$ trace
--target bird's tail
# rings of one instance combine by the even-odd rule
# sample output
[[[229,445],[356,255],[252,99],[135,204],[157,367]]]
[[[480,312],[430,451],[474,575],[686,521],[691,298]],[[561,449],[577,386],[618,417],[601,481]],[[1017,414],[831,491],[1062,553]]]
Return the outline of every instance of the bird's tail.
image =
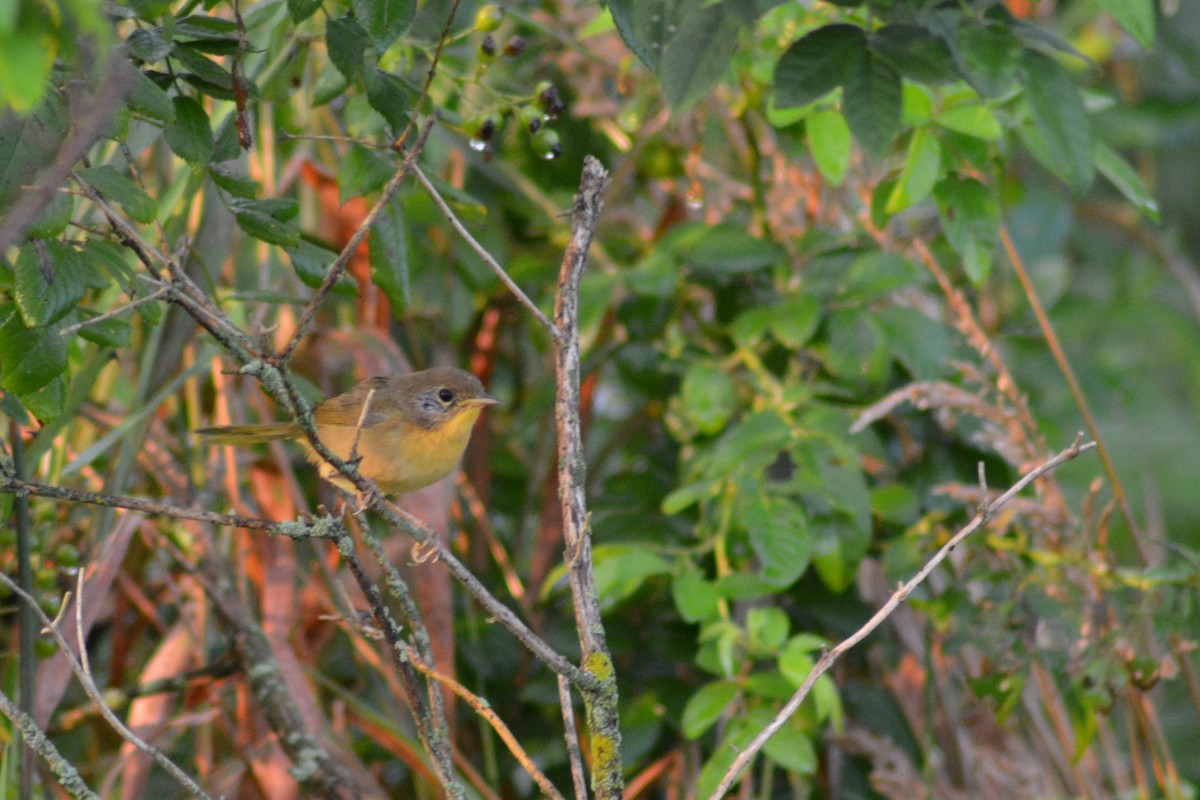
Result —
[[[236,445],[251,444],[275,440],[294,439],[300,435],[300,428],[295,423],[271,423],[265,424],[222,426],[202,428],[195,431],[206,444],[217,445],[231,444]]]

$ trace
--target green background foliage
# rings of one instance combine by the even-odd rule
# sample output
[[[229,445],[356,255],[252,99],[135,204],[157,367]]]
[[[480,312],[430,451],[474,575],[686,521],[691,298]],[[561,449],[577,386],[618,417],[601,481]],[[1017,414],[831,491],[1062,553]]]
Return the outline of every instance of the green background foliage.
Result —
[[[432,119],[417,163],[460,220],[542,310],[551,311],[568,208],[584,154],[596,155],[614,175],[581,297],[586,439],[595,575],[619,681],[625,778],[657,796],[707,797],[731,762],[811,672],[823,650],[850,635],[976,511],[983,489],[1000,490],[1086,429],[1103,437],[1114,469],[1090,455],[1045,479],[936,571],[903,612],[842,661],[768,745],[747,778],[757,797],[892,797],[876,772],[889,756],[933,796],[1110,796],[1139,785],[1149,796],[1190,797],[1200,776],[1189,749],[1200,709],[1187,691],[1194,661],[1197,536],[1195,408],[1200,400],[1200,221],[1196,212],[1200,6],[1136,0],[1077,3],[624,0],[491,6],[435,0],[149,2],[0,4],[0,214],[0,384],[3,413],[24,432],[30,476],[43,483],[220,508],[244,503],[264,515],[334,502],[329,489],[279,451],[231,460],[199,449],[188,432],[217,416],[278,416],[236,372],[240,360],[162,296],[163,252],[253,340],[281,346],[350,235]],[[373,222],[363,263],[339,279],[292,367],[316,399],[376,372],[454,363],[478,370],[505,405],[488,412],[465,468],[470,489],[417,503],[418,513],[455,520],[451,543],[484,582],[562,651],[575,647],[555,506],[552,342],[410,177]],[[320,544],[288,544],[286,582],[301,596],[277,646],[301,665],[322,727],[336,705],[349,759],[392,797],[436,795],[402,699],[355,626],[325,620],[341,567]],[[151,631],[187,631],[195,646],[175,672],[211,667],[230,647],[220,626],[193,621],[186,591],[198,537],[179,521],[158,522],[112,566],[122,576],[91,638],[100,683],[133,690],[162,646]],[[423,611],[445,622],[442,669],[487,700],[561,789],[569,779],[553,676],[459,592],[444,588]],[[260,721],[233,701],[238,677],[224,676],[172,696],[163,717],[210,711],[195,733],[159,746],[230,795],[261,790],[234,745]],[[115,524],[112,514],[33,500],[39,596],[56,609],[79,554],[98,563]],[[454,738],[481,796],[532,797],[538,793],[492,732],[459,703]],[[118,767],[118,744],[72,689],[43,718],[93,786]],[[217,539],[247,598],[268,602],[258,544],[240,534]],[[970,758],[1007,763],[1027,786],[972,775]],[[1034,307],[1044,308],[1063,353],[1059,360]],[[1069,391],[1068,365],[1090,410]],[[49,56],[21,55],[36,40]]]

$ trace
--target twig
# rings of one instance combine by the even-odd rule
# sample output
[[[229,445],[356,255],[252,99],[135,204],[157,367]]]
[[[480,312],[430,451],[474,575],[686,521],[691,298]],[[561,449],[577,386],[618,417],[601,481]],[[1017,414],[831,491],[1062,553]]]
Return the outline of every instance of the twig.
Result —
[[[83,603],[82,588],[84,571],[80,570],[78,578],[78,587],[75,605],[76,625],[80,655],[78,659],[57,625],[41,608],[33,597],[18,586],[8,575],[0,571],[0,582],[21,599],[24,605],[32,608],[44,627],[58,645],[85,692],[112,728],[123,738],[150,756],[195,797],[211,798],[199,785],[159,749],[148,744],[129,729],[106,704],[87,667],[86,645],[83,632],[82,607]]]
[[[133,497],[78,491],[22,480],[6,474],[0,474],[0,493],[19,495],[34,495],[74,503],[81,503],[109,508],[124,508],[141,512],[153,516],[166,516],[203,522],[223,526],[231,526],[249,529],[280,532],[278,523],[269,520],[190,509],[163,503]]]
[[[71,796],[80,800],[100,800],[100,797],[89,788],[69,761],[62,755],[30,716],[20,711],[4,693],[0,690],[0,711],[20,730],[22,740],[45,760],[58,779],[60,786]]]
[[[59,334],[64,337],[69,336],[86,327],[100,323],[119,316],[137,307],[156,300],[162,299],[171,293],[171,288],[167,286],[162,286],[151,294],[143,297],[134,299],[124,305],[94,317],[60,329]]]
[[[416,142],[381,192],[379,198],[342,249],[322,283],[306,307],[288,343],[278,355],[277,361],[281,364],[288,362],[313,323],[319,308],[343,273],[369,231],[413,167],[434,124],[435,118],[429,117]]]
[[[1052,325],[1042,305],[1022,260],[1013,243],[1006,226],[1001,226],[1000,231],[1001,242],[1016,274],[1052,355],[1066,383],[1074,401],[1097,447],[1097,452],[1130,532],[1130,538],[1142,566],[1146,566],[1149,562],[1142,539],[1141,529],[1101,434],[1086,398]]]
[[[542,791],[543,795],[554,800],[564,800],[563,796],[533,761],[513,733],[485,699],[479,697],[453,678],[439,672],[414,654],[410,654],[411,662],[420,672],[438,683],[447,687],[456,695],[464,700],[478,714],[489,723],[513,755]],[[565,685],[565,679],[559,676],[560,685]]]
[[[1081,433],[1072,445],[1032,470],[979,512],[934,554],[932,558],[907,582],[900,585],[883,606],[859,629],[832,649],[825,651],[799,688],[765,728],[739,753],[712,794],[709,800],[721,800],[766,743],[798,709],[819,678],[830,669],[840,656],[860,642],[893,613],[898,607],[964,539],[980,528],[998,510],[1038,478],[1079,455],[1096,447],[1095,442],[1081,443]]]
[[[617,689],[613,664],[607,647],[592,563],[590,517],[585,500],[586,470],[583,452],[580,412],[580,358],[578,320],[579,286],[603,205],[602,194],[609,175],[598,160],[588,155],[585,159],[579,192],[573,201],[571,238],[564,253],[557,289],[554,322],[560,334],[556,356],[557,382],[555,412],[558,436],[558,480],[568,572],[584,669],[600,681],[595,689],[583,689],[591,749],[592,787],[596,800],[620,800],[623,793]]]
[[[450,38],[450,33],[461,0],[453,0],[447,19],[439,36],[432,60],[419,96],[412,106],[413,114],[405,128],[396,139],[392,145],[394,149],[398,150],[402,149],[415,124],[417,115],[428,96],[430,87],[434,79],[443,49],[446,43]],[[415,149],[419,151],[421,147],[420,142]]]
[[[575,721],[569,683],[562,676],[558,676],[557,682],[564,725],[564,734],[576,800],[587,800],[587,780],[583,765],[581,748]]]
[[[562,332],[516,283],[494,257],[473,236],[458,218],[452,209],[421,169],[414,164],[413,171],[418,180],[428,193],[445,218],[468,245],[496,275],[517,299],[546,329],[556,340],[562,338]]]

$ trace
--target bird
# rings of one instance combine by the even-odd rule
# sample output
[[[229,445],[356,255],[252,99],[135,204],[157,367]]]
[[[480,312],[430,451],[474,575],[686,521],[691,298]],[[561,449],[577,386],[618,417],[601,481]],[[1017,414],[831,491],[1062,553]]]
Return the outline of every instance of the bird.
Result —
[[[401,495],[438,482],[455,468],[467,447],[473,426],[484,409],[500,402],[486,392],[477,376],[458,368],[434,368],[405,374],[379,376],[363,381],[344,393],[325,400],[312,410],[318,438],[335,456],[348,461],[353,451],[358,456],[358,474],[373,480],[384,495]],[[351,481],[313,449],[303,428],[295,422],[205,427],[195,431],[204,442],[215,445],[241,445],[280,440],[293,440],[301,443],[324,479],[344,490],[358,492]]]

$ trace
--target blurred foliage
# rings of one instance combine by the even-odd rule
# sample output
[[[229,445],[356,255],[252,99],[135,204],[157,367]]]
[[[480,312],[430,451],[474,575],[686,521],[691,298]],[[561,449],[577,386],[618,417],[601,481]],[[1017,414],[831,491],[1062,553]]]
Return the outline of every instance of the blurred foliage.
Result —
[[[0,3],[0,212],[30,215],[0,251],[0,411],[25,429],[28,465],[39,482],[289,518],[334,496],[279,450],[238,457],[199,451],[188,431],[211,420],[275,415],[211,336],[155,294],[164,252],[255,340],[277,347],[429,119],[436,119],[418,162],[458,217],[542,309],[551,309],[569,202],[585,153],[607,164],[614,178],[582,294],[585,418],[595,571],[620,682],[626,778],[646,796],[706,797],[731,761],[807,677],[823,649],[852,633],[980,506],[979,463],[994,494],[1087,426],[1030,302],[1044,305],[1116,468],[1089,456],[1042,480],[936,571],[888,625],[843,660],[773,740],[747,778],[758,797],[1194,796],[1196,592],[1200,514],[1190,480],[1200,469],[1193,418],[1200,399],[1200,173],[1200,4],[1126,0],[1096,2],[664,0],[490,5],[444,0],[269,0],[138,3]],[[485,417],[452,504],[455,546],[484,582],[561,651],[574,652],[553,474],[553,343],[410,179],[385,207],[291,366],[320,397],[374,373],[448,363],[470,365],[505,404]],[[54,612],[80,563],[107,567],[89,643],[100,684],[128,691],[156,677],[185,676],[153,721],[187,720],[187,733],[156,742],[217,794],[262,796],[271,760],[243,761],[241,747],[264,723],[235,693],[241,679],[221,672],[228,635],[199,609],[212,601],[192,578],[206,541],[192,526],[33,500],[36,571],[41,601]],[[392,797],[436,795],[401,695],[371,642],[335,616],[344,608],[336,553],[237,533],[212,540],[261,615],[290,612],[273,646],[299,673],[351,761]],[[569,782],[554,676],[425,565],[412,568],[450,673],[489,702],[561,789]],[[162,774],[123,768],[119,743],[73,688],[44,702],[48,729],[90,783],[176,789]],[[454,735],[480,796],[531,797],[538,793],[492,732],[459,703]],[[411,500],[417,515],[444,519],[447,501]],[[78,163],[55,160],[89,129]],[[88,105],[106,86],[120,89],[121,103]],[[1030,278],[1031,294],[1012,269],[1007,240]]]

